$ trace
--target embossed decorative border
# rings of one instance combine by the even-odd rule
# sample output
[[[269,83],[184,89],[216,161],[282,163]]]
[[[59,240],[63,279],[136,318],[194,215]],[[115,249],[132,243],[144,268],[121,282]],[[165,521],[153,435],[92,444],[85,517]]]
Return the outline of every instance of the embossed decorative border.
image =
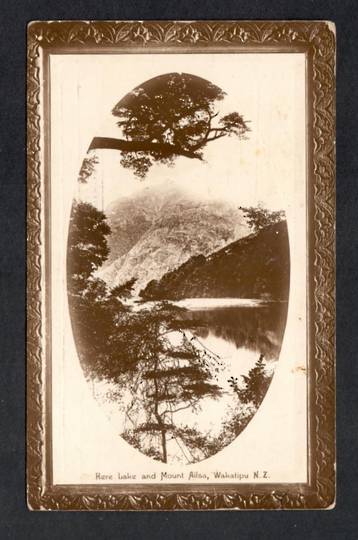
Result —
[[[179,21],[130,22],[102,21],[37,21],[28,26],[28,113],[27,174],[28,180],[27,235],[27,480],[28,506],[32,509],[83,510],[266,509],[308,509],[333,507],[335,499],[335,34],[330,23],[310,21]],[[52,52],[123,51],[151,51],[170,48],[177,52],[214,51],[236,51],[305,52],[307,61],[309,139],[308,165],[309,179],[308,205],[310,320],[309,397],[310,481],[306,484],[263,484],[202,486],[129,487],[52,486],[48,480],[47,447],[49,443],[46,422],[48,413],[44,347],[45,329],[43,309],[45,300],[44,262],[42,257],[44,232],[44,189],[46,180],[44,172],[45,151],[43,141],[43,105],[44,55]]]

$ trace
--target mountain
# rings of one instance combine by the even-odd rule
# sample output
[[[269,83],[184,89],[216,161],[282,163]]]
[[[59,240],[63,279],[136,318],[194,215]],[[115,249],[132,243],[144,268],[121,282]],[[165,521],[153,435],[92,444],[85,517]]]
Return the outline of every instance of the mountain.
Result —
[[[201,254],[206,255],[249,233],[249,229],[242,211],[227,202],[200,199],[179,189],[169,183],[166,187],[147,187],[131,197],[123,198],[110,205],[105,212],[112,232],[109,238],[110,255],[107,263],[97,274],[112,287],[133,277],[137,278],[136,291],[142,290],[151,279],[159,279],[166,273],[176,268],[195,255]]]
[[[186,262],[176,269],[167,273],[159,280],[152,280],[140,294],[144,300],[172,299],[177,300],[186,298],[209,297],[265,298],[275,300],[287,300],[289,287],[289,249],[287,225],[285,220],[265,228],[256,233],[246,236],[207,256],[201,255],[193,256]]]

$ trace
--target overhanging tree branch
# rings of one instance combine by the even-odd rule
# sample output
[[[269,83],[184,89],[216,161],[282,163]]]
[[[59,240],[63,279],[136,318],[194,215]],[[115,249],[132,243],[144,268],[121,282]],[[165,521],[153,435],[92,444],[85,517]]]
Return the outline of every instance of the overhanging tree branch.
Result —
[[[170,73],[152,79],[137,87],[118,102],[112,110],[112,114],[117,118],[117,124],[120,130],[119,138],[94,137],[88,150],[101,149],[118,150],[121,154],[120,166],[132,170],[137,177],[145,178],[150,168],[156,163],[174,164],[176,158],[182,156],[203,161],[202,152],[207,144],[224,136],[236,135],[240,138],[249,130],[247,123],[238,112],[232,112],[220,118],[215,127],[212,122],[219,116],[219,111],[215,110],[217,105],[225,96],[225,92],[211,82],[189,74],[181,73]]]
[[[103,137],[94,137],[89,147],[88,151],[96,149],[105,149],[118,150],[122,152],[152,152],[156,154],[160,154],[162,156],[171,156],[175,155],[187,157],[193,159],[203,160],[201,156],[193,151],[188,151],[177,146],[167,143],[159,143],[148,141],[137,141]]]

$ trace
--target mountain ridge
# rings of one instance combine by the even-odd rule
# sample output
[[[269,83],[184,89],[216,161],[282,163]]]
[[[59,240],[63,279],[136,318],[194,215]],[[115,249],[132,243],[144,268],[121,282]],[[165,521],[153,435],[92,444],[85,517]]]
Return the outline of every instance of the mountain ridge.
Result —
[[[135,292],[140,291],[151,279],[159,279],[167,272],[181,265],[193,255],[202,254],[206,255],[249,233],[249,229],[242,211],[234,205],[220,200],[204,200],[170,185],[168,188],[145,189],[131,197],[122,198],[109,205],[106,211],[107,219],[112,231],[109,240],[110,255],[108,261],[97,274],[112,287],[134,277],[137,279]]]
[[[290,268],[287,223],[283,220],[233,242],[207,256],[201,255],[194,256],[180,266],[164,275],[160,280],[152,280],[140,292],[140,296],[145,300],[180,300],[185,298],[212,297],[263,298],[274,300],[287,300],[289,288],[289,272]]]

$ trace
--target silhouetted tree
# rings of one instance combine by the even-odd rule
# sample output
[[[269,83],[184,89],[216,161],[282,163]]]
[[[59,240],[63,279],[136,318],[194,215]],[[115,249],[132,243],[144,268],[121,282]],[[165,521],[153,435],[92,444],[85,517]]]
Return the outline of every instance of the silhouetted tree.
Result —
[[[216,359],[194,345],[186,336],[184,332],[174,332],[172,322],[175,328],[176,316],[168,305],[163,304],[141,315],[145,318],[145,326],[140,334],[145,341],[144,357],[137,364],[137,370],[132,376],[130,402],[124,411],[130,419],[130,426],[121,434],[127,441],[132,443],[144,453],[164,462],[168,462],[168,440],[174,440],[183,456],[190,455],[190,433],[183,433],[176,420],[177,413],[187,409],[197,410],[203,397],[218,398],[221,394],[221,389],[216,383],[212,373]],[[173,334],[176,334],[176,344],[173,344]]]
[[[91,176],[95,169],[95,164],[96,166],[99,162],[98,158],[94,153],[93,155],[89,155],[83,160],[81,168],[79,173],[78,180],[81,183],[86,183],[89,177]]]
[[[136,175],[143,178],[154,162],[173,163],[175,158],[179,156],[200,160],[204,157],[202,151],[208,143],[226,136],[234,135],[242,139],[249,130],[247,122],[238,112],[233,112],[217,119],[216,103],[224,98],[225,94],[222,90],[205,79],[185,73],[171,73],[154,78],[137,87],[123,98],[112,110],[113,115],[118,118],[118,123],[123,139],[96,137],[92,140],[89,150],[103,148],[120,150],[122,157],[121,163],[124,167],[132,169]]]
[[[244,388],[239,387],[237,378],[231,377],[228,381],[232,388],[237,394],[242,403],[253,403],[256,408],[260,405],[266,393],[271,381],[271,376],[267,374],[265,367],[264,356],[261,354],[254,367],[249,372],[247,376],[242,376],[245,384]]]
[[[69,227],[67,257],[67,275],[70,282],[70,290],[72,290],[74,281],[78,282],[87,280],[103,263],[108,257],[109,251],[107,237],[110,233],[110,228],[106,221],[105,214],[97,209],[89,203],[75,201],[72,206]]]
[[[120,284],[116,286],[111,289],[111,296],[113,297],[117,297],[123,299],[127,299],[131,297],[133,290],[135,284],[137,280],[137,278],[131,278],[126,282],[122,284]]]
[[[271,211],[265,208],[260,204],[256,207],[238,207],[243,211],[248,223],[248,224],[253,231],[256,232],[265,228],[269,226],[280,222],[285,219],[285,213],[283,210],[275,211]]]
[[[134,283],[133,279],[110,292],[105,282],[95,276],[95,272],[103,263],[107,259],[109,251],[107,241],[110,230],[103,213],[90,204],[74,201],[72,209],[69,228],[67,256],[67,281],[68,299],[73,331],[79,356],[86,375],[99,378],[113,373],[112,363],[117,366],[117,371],[123,373],[132,365],[135,352],[134,343],[128,343],[128,336],[117,331],[119,320],[128,317],[129,307],[122,301],[127,298]],[[119,349],[124,352],[118,361]]]

